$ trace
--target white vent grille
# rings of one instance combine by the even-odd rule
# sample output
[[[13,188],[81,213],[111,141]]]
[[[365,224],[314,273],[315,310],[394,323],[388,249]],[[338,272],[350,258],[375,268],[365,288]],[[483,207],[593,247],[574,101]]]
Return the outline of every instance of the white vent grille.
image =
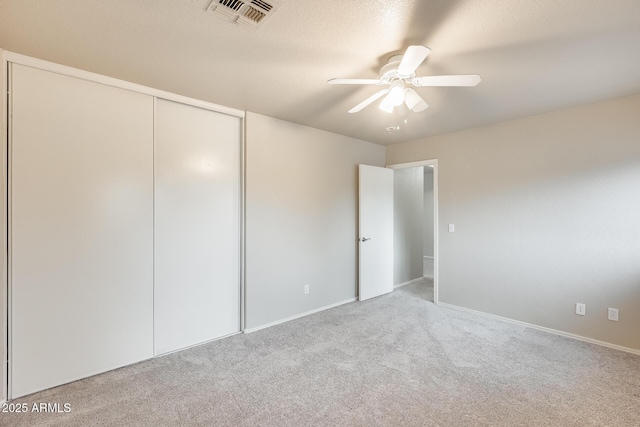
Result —
[[[267,1],[263,0],[213,0],[208,7],[207,10],[228,21],[235,22],[244,28],[256,31],[264,22],[264,21],[276,11],[279,5],[271,0]]]

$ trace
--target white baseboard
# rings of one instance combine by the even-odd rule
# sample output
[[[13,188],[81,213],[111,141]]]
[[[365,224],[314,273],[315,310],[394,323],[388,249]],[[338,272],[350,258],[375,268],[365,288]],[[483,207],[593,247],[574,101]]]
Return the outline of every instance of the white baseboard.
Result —
[[[626,347],[598,340],[574,334],[520,321],[495,315],[475,310],[446,303],[438,302],[437,304],[441,306],[474,314],[489,318],[530,328],[577,340],[629,353],[633,354],[640,355],[640,350]]]
[[[243,332],[246,333],[250,333],[273,326],[287,322],[293,320],[336,307],[342,305],[353,302],[357,300],[356,298],[352,298],[347,300],[325,306],[309,311],[296,315],[263,325],[257,327],[245,329]]]
[[[154,354],[153,358],[157,358],[162,357],[187,350],[196,347],[204,345],[239,334],[243,331],[237,331],[239,332],[234,332],[230,334],[218,337],[205,341],[193,344],[177,349],[168,351],[163,353]],[[150,360],[149,358],[144,360]],[[155,348],[153,352],[155,353]]]
[[[434,259],[434,257],[432,256],[423,256],[423,258]]]
[[[409,281],[394,285],[394,289],[404,286],[421,281],[425,277],[421,277]]]

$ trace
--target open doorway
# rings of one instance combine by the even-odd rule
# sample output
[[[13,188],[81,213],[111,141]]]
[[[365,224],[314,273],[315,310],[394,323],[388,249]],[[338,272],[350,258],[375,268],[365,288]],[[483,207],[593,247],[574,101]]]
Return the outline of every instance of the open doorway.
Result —
[[[409,290],[419,297],[437,303],[438,286],[437,275],[437,160],[421,161],[387,166],[394,170],[394,288],[409,286],[403,290]]]
[[[423,244],[423,278],[430,280],[433,284],[434,274],[434,236],[435,232],[434,211],[434,170],[433,165],[423,166]]]

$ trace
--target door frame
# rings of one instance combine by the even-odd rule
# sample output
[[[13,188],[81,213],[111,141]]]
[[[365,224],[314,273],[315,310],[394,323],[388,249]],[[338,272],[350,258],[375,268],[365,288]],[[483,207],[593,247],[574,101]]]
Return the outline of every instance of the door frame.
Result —
[[[434,241],[434,293],[434,303],[439,305],[439,257],[438,250],[439,244],[438,207],[438,159],[431,159],[405,163],[392,164],[386,165],[387,168],[396,170],[422,166],[433,167],[433,195]]]

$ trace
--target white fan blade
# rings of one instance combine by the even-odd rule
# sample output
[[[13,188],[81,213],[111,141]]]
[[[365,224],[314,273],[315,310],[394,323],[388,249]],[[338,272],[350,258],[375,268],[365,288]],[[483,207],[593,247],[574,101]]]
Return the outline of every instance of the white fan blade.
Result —
[[[480,76],[476,74],[470,75],[455,75],[433,76],[417,77],[412,80],[412,84],[419,87],[422,86],[476,86],[481,80]]]
[[[405,91],[405,103],[409,109],[415,112],[420,112],[428,108],[428,105],[416,91],[408,87]]]
[[[378,79],[353,79],[333,78],[335,79],[331,79],[326,83],[331,84],[351,84],[364,85],[373,84],[377,85],[378,84],[382,84],[382,82]]]
[[[398,74],[409,76],[413,74],[418,67],[430,53],[430,49],[424,46],[409,46],[403,57],[399,66],[397,70]]]
[[[348,111],[348,113],[355,113],[360,111],[375,101],[389,92],[389,89],[383,89],[368,98]]]

